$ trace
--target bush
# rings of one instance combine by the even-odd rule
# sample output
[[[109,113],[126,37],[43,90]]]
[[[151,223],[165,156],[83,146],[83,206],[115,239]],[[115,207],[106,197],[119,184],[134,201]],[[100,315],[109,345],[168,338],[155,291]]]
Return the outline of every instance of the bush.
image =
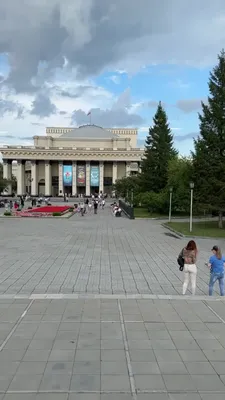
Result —
[[[53,211],[52,216],[57,217],[63,215],[59,212],[54,212]]]
[[[69,210],[69,212],[73,212],[74,210],[75,209],[71,207]]]
[[[12,215],[10,211],[5,211],[4,214],[6,216],[11,216]]]
[[[163,192],[158,193],[150,192],[145,192],[147,193],[143,193],[140,197],[140,201],[143,206],[147,208],[150,213],[162,213],[166,211],[167,209],[167,194]]]

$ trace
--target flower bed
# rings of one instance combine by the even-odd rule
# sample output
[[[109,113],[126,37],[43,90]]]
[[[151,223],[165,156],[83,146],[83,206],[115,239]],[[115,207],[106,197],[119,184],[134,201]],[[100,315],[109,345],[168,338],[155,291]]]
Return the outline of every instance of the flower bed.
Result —
[[[55,212],[63,213],[68,211],[71,207],[71,206],[66,205],[68,206],[44,206],[31,209],[24,211],[28,213],[46,213],[51,214]]]

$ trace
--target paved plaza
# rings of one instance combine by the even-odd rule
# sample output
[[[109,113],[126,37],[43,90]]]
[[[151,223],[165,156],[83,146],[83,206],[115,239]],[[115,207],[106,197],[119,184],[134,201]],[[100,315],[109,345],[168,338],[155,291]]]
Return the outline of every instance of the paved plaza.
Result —
[[[161,295],[180,295],[183,276],[178,267],[176,259],[181,247],[185,245],[187,241],[171,237],[169,231],[162,227],[159,221],[136,220],[132,221],[126,218],[116,218],[112,216],[109,204],[105,210],[99,210],[98,215],[75,215],[69,219],[20,219],[0,218],[0,294],[20,295],[43,294],[80,294],[138,294]],[[200,250],[198,264],[197,295],[208,294],[208,286],[209,272],[204,263],[208,258],[214,241],[204,239],[196,241]],[[217,242],[223,247],[223,242]]]
[[[224,303],[219,301],[171,300],[101,299],[42,299],[30,300],[26,299],[6,300],[0,302],[0,399],[11,400],[150,400],[225,400],[225,370],[224,366],[225,352],[225,312]]]
[[[225,400],[225,302],[216,296],[210,299],[206,296],[208,285],[208,271],[203,262],[208,258],[213,242],[209,240],[198,240],[199,251],[197,297],[180,296],[182,280],[176,261],[177,254],[186,241],[170,236],[158,221],[134,220],[113,217],[108,206],[97,215],[76,215],[69,219],[20,219],[0,218],[0,243],[1,249],[0,282],[0,400]]]

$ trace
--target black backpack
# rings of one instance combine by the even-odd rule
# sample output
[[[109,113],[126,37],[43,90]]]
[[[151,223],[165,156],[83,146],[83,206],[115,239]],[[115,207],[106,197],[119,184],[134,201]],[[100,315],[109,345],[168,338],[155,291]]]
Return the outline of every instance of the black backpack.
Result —
[[[184,263],[183,252],[182,250],[182,253],[180,253],[177,259],[177,262],[179,266],[179,270],[182,271],[183,271],[184,267]]]

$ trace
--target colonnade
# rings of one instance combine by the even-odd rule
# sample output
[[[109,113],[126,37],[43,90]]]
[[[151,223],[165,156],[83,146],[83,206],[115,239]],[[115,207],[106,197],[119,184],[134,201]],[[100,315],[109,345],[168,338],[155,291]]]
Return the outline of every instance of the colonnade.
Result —
[[[66,162],[58,161],[58,195],[62,197],[65,192],[66,194],[65,179],[64,177],[66,168],[70,171],[66,173],[71,180],[67,186],[70,186],[72,196],[75,196],[78,192],[78,187],[83,187],[84,192],[87,196],[91,196],[91,188],[94,186],[98,187],[98,190],[104,192],[104,162],[94,163],[93,164],[88,161],[81,162],[74,161]],[[17,195],[22,195],[26,193],[25,170],[25,160],[17,160]],[[31,195],[36,196],[40,195],[39,191],[38,166],[38,161],[32,159],[30,170],[30,177]],[[49,160],[44,160],[44,196],[52,196],[52,162]],[[10,182],[12,180],[12,160],[3,160],[3,177]],[[112,164],[112,184],[114,184],[118,177],[118,164],[115,160]],[[131,170],[130,163],[126,162],[126,176],[129,176]],[[12,195],[12,184],[9,183],[7,190],[8,195]],[[93,185],[93,167],[95,167],[95,179],[97,179],[97,184]]]

